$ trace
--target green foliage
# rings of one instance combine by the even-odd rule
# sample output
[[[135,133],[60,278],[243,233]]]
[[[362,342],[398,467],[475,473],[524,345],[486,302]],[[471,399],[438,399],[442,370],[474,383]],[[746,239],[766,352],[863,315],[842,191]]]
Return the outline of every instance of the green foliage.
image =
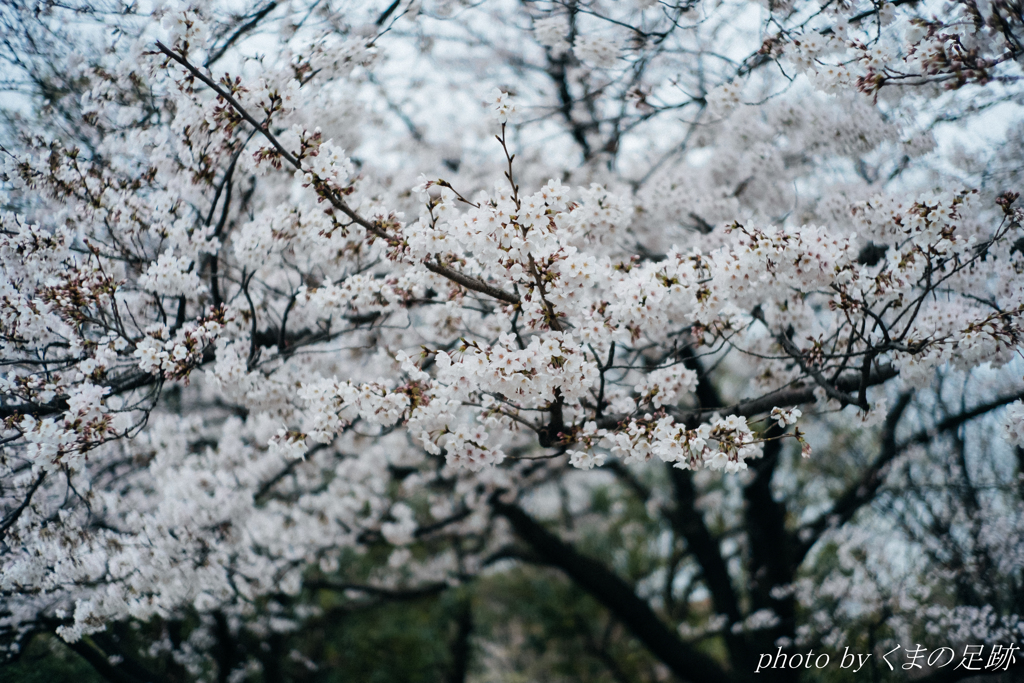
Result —
[[[451,630],[453,605],[445,600],[420,600],[411,602],[385,604],[361,611],[332,613],[319,629],[303,631],[304,649],[321,665],[309,680],[319,683],[431,683],[444,680],[449,666],[450,642],[454,636]]]
[[[103,683],[103,680],[86,661],[76,654],[56,637],[48,634],[39,634],[31,640],[25,650],[15,661],[0,665],[0,683]]]
[[[624,680],[659,680],[658,668],[651,656],[593,599],[555,570],[528,566],[521,566],[479,583],[474,598],[476,634],[482,644],[477,654],[487,673],[476,680],[498,683],[569,682],[608,683]]]

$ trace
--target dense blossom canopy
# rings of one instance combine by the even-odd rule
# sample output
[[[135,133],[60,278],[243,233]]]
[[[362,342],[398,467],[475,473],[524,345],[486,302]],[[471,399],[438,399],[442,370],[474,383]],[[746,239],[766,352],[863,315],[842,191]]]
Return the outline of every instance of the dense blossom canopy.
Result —
[[[308,592],[333,588],[352,599],[456,588],[518,560],[556,565],[610,611],[667,669],[684,680],[743,680],[760,650],[853,642],[842,625],[872,615],[898,639],[927,623],[936,644],[1021,641],[1024,509],[1014,479],[1024,434],[1020,354],[1024,317],[1024,235],[1018,203],[1024,146],[1020,111],[1024,29],[1019,3],[690,0],[291,2],[60,6],[19,0],[2,9],[10,89],[0,171],[0,418],[3,422],[0,468],[0,632],[12,656],[33,633],[50,630],[73,645],[120,622],[176,623],[193,614],[192,635],[157,638],[147,656],[170,652],[189,677],[258,675],[259,658],[216,659],[211,632],[289,633],[323,614]],[[621,565],[601,565],[542,524],[561,494],[564,517],[587,515],[582,496],[612,483],[641,502],[657,567],[626,580]],[[899,486],[918,493],[884,504],[907,534],[899,556],[878,554],[888,540],[856,515]],[[826,583],[800,572],[826,545],[839,557]],[[947,564],[934,585],[907,573],[920,556]],[[755,525],[776,524],[786,569],[771,564],[772,538]],[[991,475],[989,494],[938,497]],[[977,588],[983,576],[1011,577],[1016,593]],[[722,636],[730,665],[694,644]],[[951,561],[949,542],[991,564]],[[714,604],[672,611],[690,600],[698,584]],[[716,525],[748,525],[741,540],[713,533]],[[623,507],[600,522],[622,531]]]

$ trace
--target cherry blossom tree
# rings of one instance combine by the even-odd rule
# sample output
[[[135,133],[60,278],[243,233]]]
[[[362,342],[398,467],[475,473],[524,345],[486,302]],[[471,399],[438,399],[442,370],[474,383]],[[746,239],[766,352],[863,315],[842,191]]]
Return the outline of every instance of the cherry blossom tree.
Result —
[[[1024,393],[1019,356],[1024,308],[1024,243],[1018,197],[1024,139],[1019,108],[1024,26],[1019,5],[1005,2],[485,1],[204,4],[11,2],[1,9],[9,99],[2,132],[0,459],[0,635],[11,659],[38,633],[55,633],[109,680],[302,680],[325,664],[308,636],[349,612],[386,604],[439,599],[454,623],[448,677],[458,681],[508,654],[475,646],[474,611],[499,609],[474,589],[553,572],[586,597],[575,636],[606,677],[725,681],[753,679],[762,653],[896,645],[1008,647],[1023,638]],[[927,665],[920,673],[942,681],[978,672]],[[823,673],[771,669],[756,676],[785,682]]]

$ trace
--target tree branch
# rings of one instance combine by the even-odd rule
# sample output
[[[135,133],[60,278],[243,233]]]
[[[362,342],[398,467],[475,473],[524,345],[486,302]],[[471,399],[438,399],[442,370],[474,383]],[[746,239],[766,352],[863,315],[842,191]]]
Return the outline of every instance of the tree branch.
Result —
[[[41,472],[26,494],[22,503],[11,513],[5,518],[0,526],[0,542],[2,542],[10,528],[16,523],[25,509],[29,506],[34,495],[45,479],[46,473]]]
[[[594,559],[580,554],[571,546],[547,530],[516,505],[503,503],[496,494],[490,501],[493,510],[508,520],[517,534],[539,554],[561,570],[609,610],[659,659],[680,679],[704,683],[726,683],[730,678],[717,662],[678,638],[676,634],[660,620],[645,600],[640,599],[622,579]]]
[[[1024,391],[995,399],[945,419],[930,428],[919,431],[902,443],[897,444],[895,440],[895,429],[912,397],[910,393],[903,394],[888,414],[882,430],[880,454],[857,482],[849,487],[838,499],[831,509],[813,522],[804,525],[798,533],[802,540],[794,560],[798,565],[824,532],[828,529],[837,527],[849,521],[859,509],[871,501],[884,481],[892,461],[912,446],[933,441],[937,435],[957,429],[965,423],[1024,397]]]

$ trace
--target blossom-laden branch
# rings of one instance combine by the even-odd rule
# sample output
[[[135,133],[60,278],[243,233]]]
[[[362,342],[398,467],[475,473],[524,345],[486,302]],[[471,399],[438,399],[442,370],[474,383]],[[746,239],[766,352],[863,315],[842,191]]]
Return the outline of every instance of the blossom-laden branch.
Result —
[[[362,227],[368,232],[393,246],[401,244],[400,238],[388,232],[386,223],[366,219],[353,210],[339,193],[317,174],[303,167],[301,155],[297,156],[285,148],[270,128],[271,120],[269,115],[264,121],[258,121],[232,94],[190,62],[187,57],[176,52],[159,41],[155,41],[159,51],[185,68],[190,75],[204,83],[231,106],[238,115],[270,142],[276,153],[299,172],[308,174],[318,194],[352,221]],[[517,297],[457,271],[438,262],[427,262],[426,267],[431,271],[439,274],[464,287],[513,304],[518,303]]]

